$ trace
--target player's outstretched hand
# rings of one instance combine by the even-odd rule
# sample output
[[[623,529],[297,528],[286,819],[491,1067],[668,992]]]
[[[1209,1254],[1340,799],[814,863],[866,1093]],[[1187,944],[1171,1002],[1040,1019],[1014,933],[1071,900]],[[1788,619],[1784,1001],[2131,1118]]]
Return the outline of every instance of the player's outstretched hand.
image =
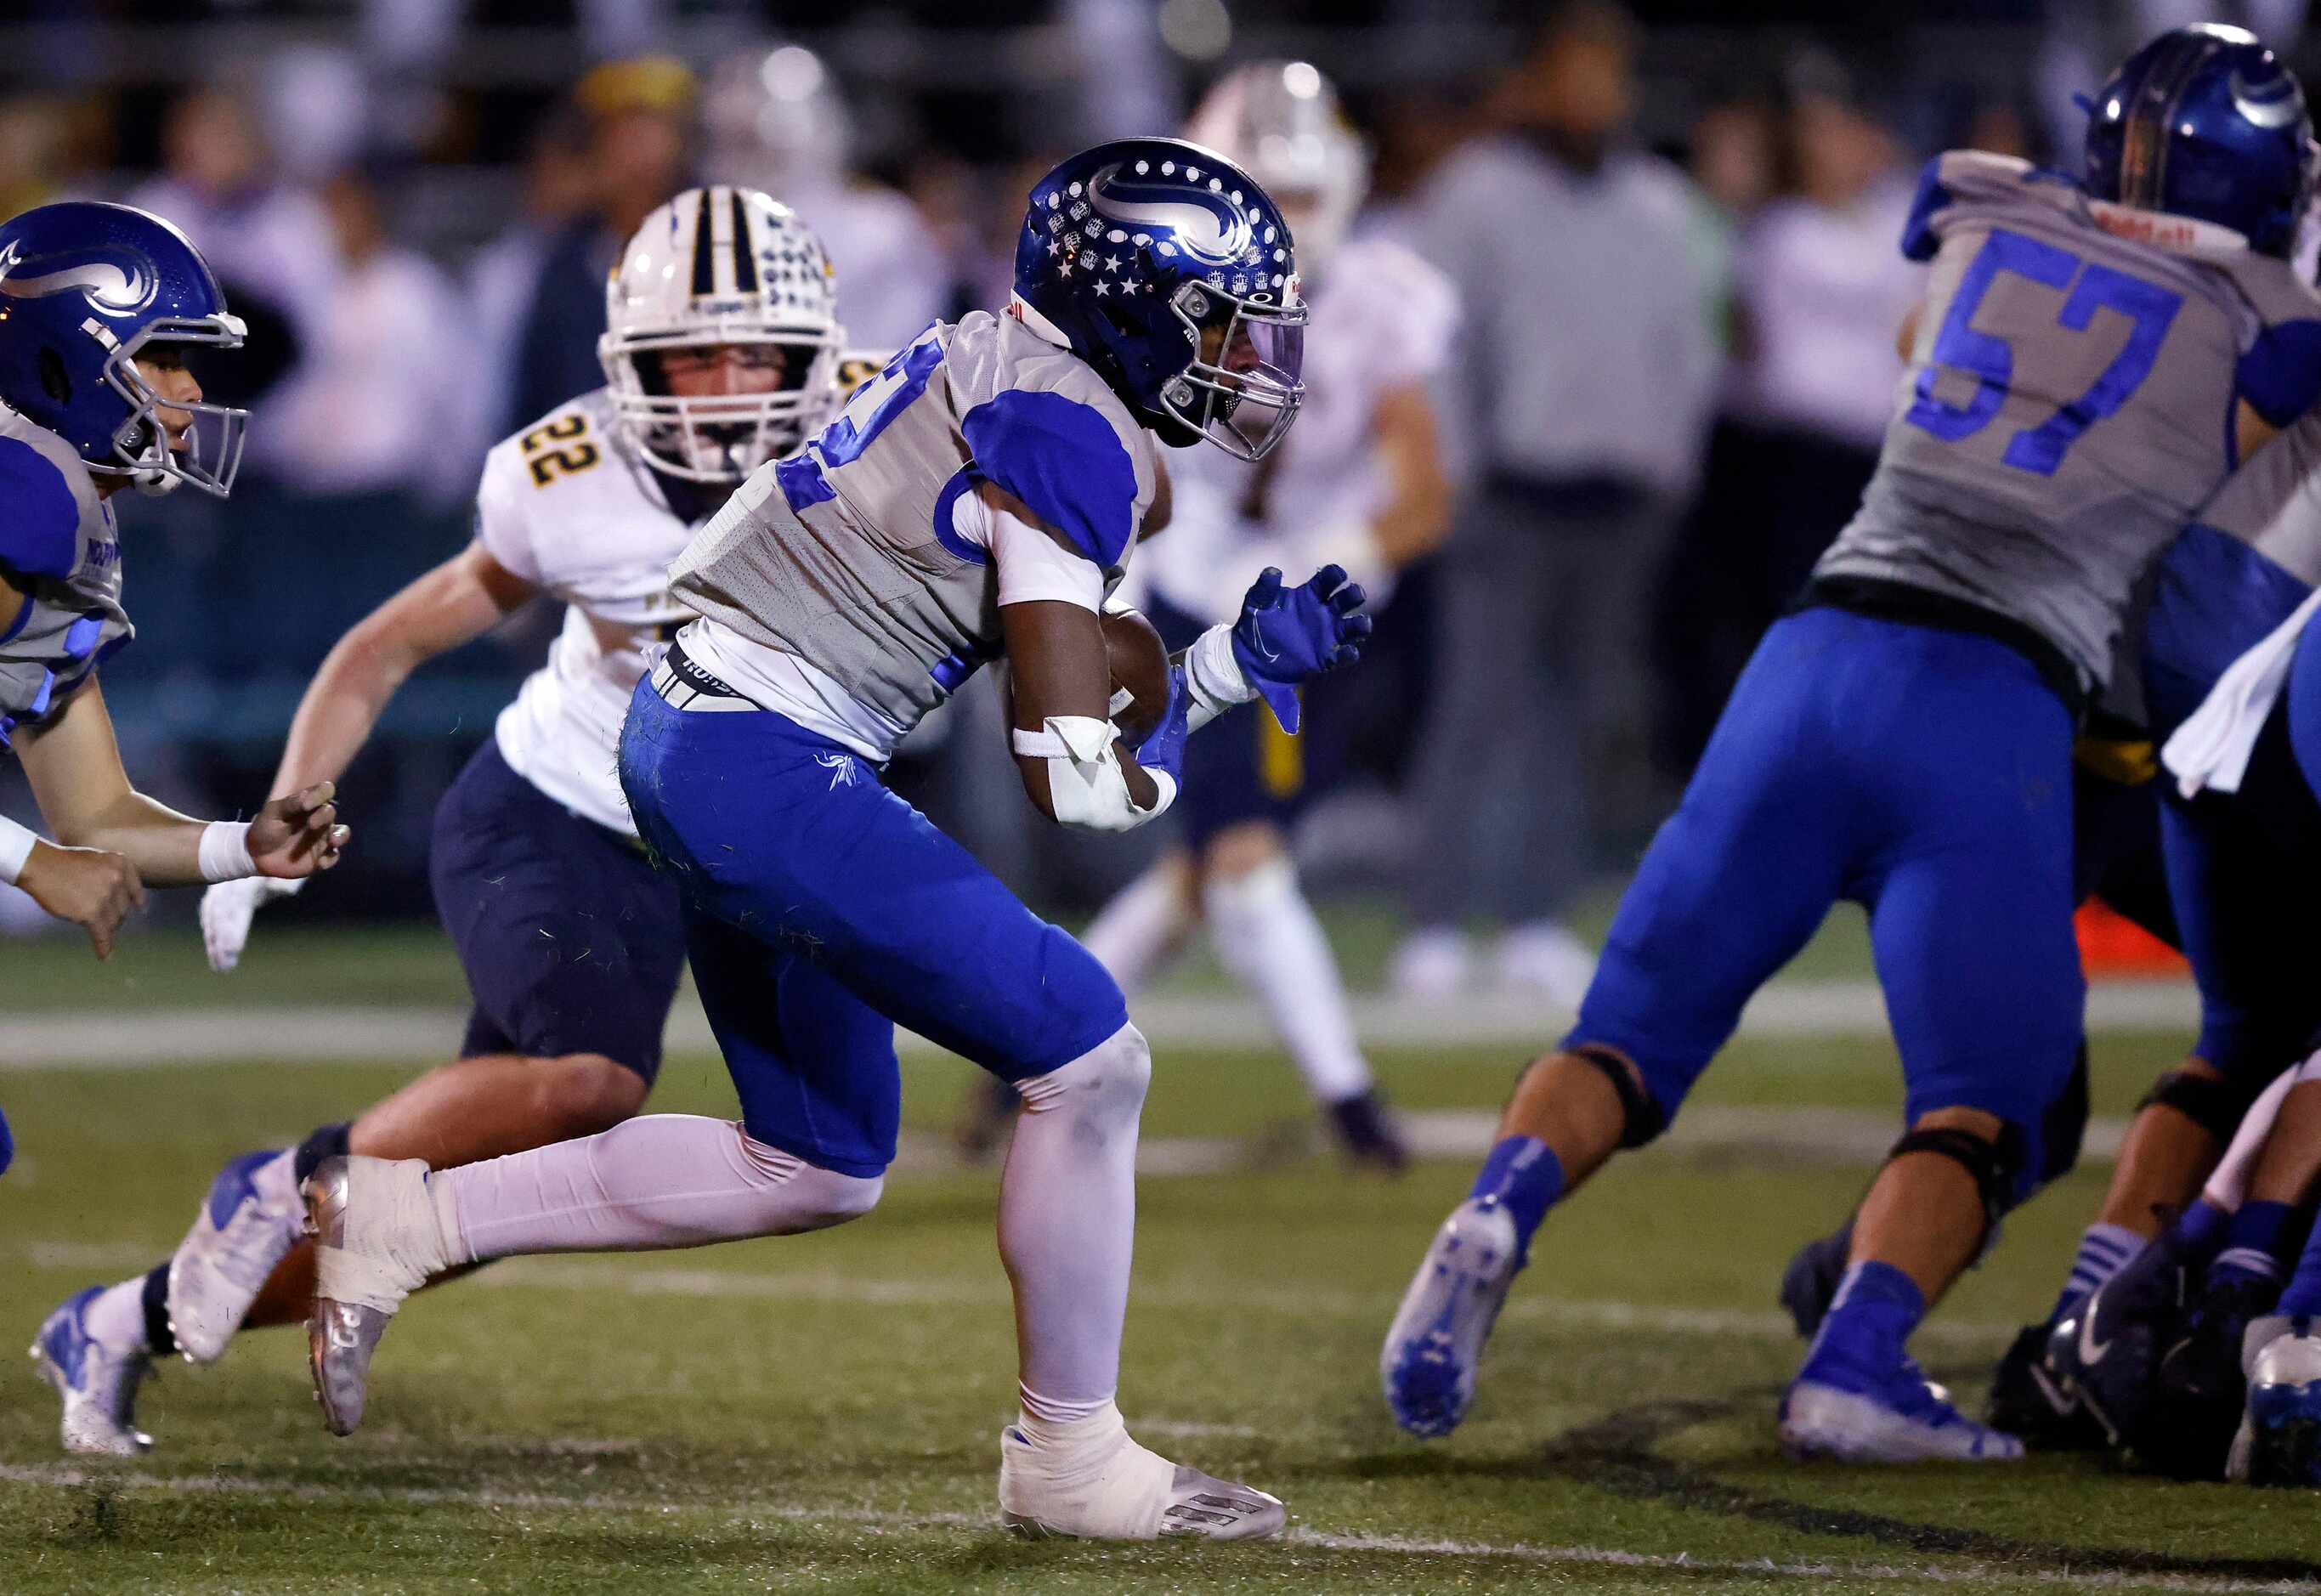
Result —
[[[335,866],[350,835],[349,828],[336,823],[335,784],[326,780],[267,804],[251,823],[245,843],[259,874],[276,879],[297,879]]]
[[[1268,567],[1248,591],[1232,636],[1233,651],[1245,678],[1267,704],[1285,732],[1295,733],[1300,722],[1297,687],[1314,676],[1353,663],[1371,629],[1371,620],[1361,610],[1367,593],[1335,564],[1324,567],[1299,587],[1285,588],[1280,570]]]
[[[208,961],[214,971],[223,973],[235,968],[246,944],[255,913],[269,901],[296,893],[304,884],[304,879],[278,880],[260,876],[220,882],[207,888],[200,903],[199,917]]]
[[[120,925],[130,913],[143,907],[145,893],[134,867],[120,853],[88,848],[59,846],[43,840],[35,844],[18,877],[17,885],[50,915],[86,928],[98,959],[109,959]]]

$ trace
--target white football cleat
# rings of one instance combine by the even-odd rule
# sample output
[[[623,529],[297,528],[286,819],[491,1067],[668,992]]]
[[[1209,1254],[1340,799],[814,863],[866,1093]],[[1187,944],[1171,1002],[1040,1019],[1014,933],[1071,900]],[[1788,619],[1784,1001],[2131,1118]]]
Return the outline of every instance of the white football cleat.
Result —
[[[1495,959],[1497,979],[1502,987],[1519,991],[1536,992],[1559,1007],[1577,1011],[1594,980],[1598,955],[1561,921],[1532,921],[1509,929],[1501,940]]]
[[[150,1449],[151,1437],[134,1427],[133,1406],[136,1389],[151,1366],[144,1352],[111,1352],[88,1333],[86,1316],[89,1306],[105,1288],[92,1286],[67,1300],[48,1317],[30,1351],[41,1374],[56,1389],[62,1401],[60,1437],[66,1452],[77,1455],[136,1456]]]
[[[1058,1464],[1040,1457],[1038,1448],[1019,1425],[1010,1425],[1001,1432],[1002,1457],[998,1492],[1004,1524],[1029,1538],[1054,1537],[1119,1540],[1190,1537],[1225,1541],[1268,1538],[1282,1533],[1287,1511],[1278,1498],[1247,1486],[1218,1480],[1188,1465],[1174,1464],[1134,1442],[1115,1418],[1114,1432]]]
[[[415,1261],[438,1253],[432,1209],[424,1187],[428,1166],[420,1160],[395,1161],[350,1154],[323,1160],[304,1184],[307,1233],[316,1240],[317,1287],[313,1316],[308,1322],[310,1370],[327,1427],[334,1435],[350,1436],[363,1418],[370,1363],[388,1320],[407,1294],[426,1281],[432,1269]]]
[[[199,1214],[168,1263],[168,1300],[170,1326],[181,1353],[190,1363],[209,1363],[220,1357],[273,1270],[301,1238],[304,1215],[293,1191],[286,1200],[273,1200],[253,1177],[267,1164],[290,1154],[261,1151],[244,1154],[227,1163],[215,1178]]]
[[[1497,1199],[1470,1198],[1441,1227],[1404,1298],[1381,1349],[1379,1369],[1384,1396],[1398,1425],[1414,1435],[1431,1437],[1447,1434],[1461,1422],[1473,1396],[1480,1354],[1519,1266],[1514,1218]]]
[[[1925,1461],[2016,1461],[2025,1455],[2021,1439],[1969,1419],[1949,1401],[1947,1390],[1926,1379],[1916,1363],[1906,1358],[1899,1368],[1870,1373],[1817,1352],[1786,1393],[1779,1409],[1779,1435],[1786,1448],[1798,1457],[1826,1456],[1854,1463],[1907,1463]]]
[[[1437,1000],[1451,998],[1470,983],[1474,957],[1472,945],[1466,934],[1456,929],[1435,928],[1421,930],[1406,936],[1392,955],[1386,978],[1389,990],[1400,998],[1422,1000]]]
[[[2321,1321],[2271,1314],[2251,1321],[2245,1333],[2244,1352],[2249,1387],[2244,1416],[2227,1459],[2226,1479],[2264,1486],[2321,1487]]]

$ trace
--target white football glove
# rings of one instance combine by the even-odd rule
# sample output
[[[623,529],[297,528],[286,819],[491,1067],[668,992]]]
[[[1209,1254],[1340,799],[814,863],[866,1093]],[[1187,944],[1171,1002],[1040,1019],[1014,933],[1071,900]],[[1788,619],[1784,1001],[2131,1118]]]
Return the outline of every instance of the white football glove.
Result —
[[[246,944],[256,910],[273,898],[296,894],[305,885],[305,879],[287,880],[253,876],[214,884],[206,889],[200,904],[199,916],[208,960],[214,970],[222,972],[235,969]]]

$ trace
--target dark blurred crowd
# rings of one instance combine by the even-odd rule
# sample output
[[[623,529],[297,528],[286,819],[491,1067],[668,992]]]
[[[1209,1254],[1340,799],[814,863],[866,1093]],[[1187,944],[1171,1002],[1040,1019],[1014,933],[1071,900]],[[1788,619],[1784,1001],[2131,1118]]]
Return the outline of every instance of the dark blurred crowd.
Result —
[[[1606,0],[1570,0],[1514,19],[1487,5],[1369,5],[1379,28],[1469,25],[1517,44],[1490,64],[1350,87],[1349,101],[1375,146],[1377,185],[1361,226],[1389,230],[1452,274],[1467,302],[1456,380],[1441,398],[1460,496],[1452,538],[1382,616],[1356,789],[1312,825],[1343,879],[1410,887],[1398,979],[1416,990],[1454,987],[1490,944],[1502,978],[1564,992],[1587,967],[1565,922],[1579,894],[1634,855],[1680,781],[1751,647],[1852,511],[1874,460],[1900,368],[1894,336],[1921,285],[1895,249],[1922,157],[1952,144],[2075,160],[2069,89],[2095,82],[2119,40],[2180,19],[2164,0],[2054,0],[2025,32],[2026,6],[1920,7],[2014,30],[2036,46],[1960,77],[1928,77],[1884,41],[1729,23],[1717,7],[1659,7],[1652,28]],[[192,791],[259,793],[303,682],[345,625],[463,541],[477,466],[490,442],[598,383],[605,270],[643,214],[688,181],[742,181],[791,203],[823,235],[840,269],[840,312],[858,349],[890,350],[931,318],[1004,299],[1024,184],[1063,145],[1172,123],[1217,61],[1188,30],[1228,13],[1186,0],[1070,0],[1020,17],[1062,60],[1030,76],[1046,87],[988,128],[942,94],[850,93],[836,58],[755,36],[696,64],[645,53],[601,64],[527,114],[497,172],[429,164],[447,116],[422,86],[457,37],[454,4],[369,6],[360,48],[296,46],[159,105],[149,136],[156,169],[123,184],[85,97],[50,87],[0,100],[0,211],[98,188],[170,216],[205,251],[253,331],[246,359],[218,384],[258,410],[243,481],[230,502],[136,505],[127,571],[141,643],[107,670],[132,755]],[[526,616],[414,682],[347,784],[369,820],[354,903],[421,908],[427,807],[543,643],[548,620]],[[1140,861],[1032,839],[1010,781],[978,784],[976,760],[928,756],[926,798],[1050,905],[1090,904]],[[606,52],[655,38],[654,5],[581,5],[574,24]],[[2247,0],[2242,19],[2289,43],[2302,32],[2300,0]]]

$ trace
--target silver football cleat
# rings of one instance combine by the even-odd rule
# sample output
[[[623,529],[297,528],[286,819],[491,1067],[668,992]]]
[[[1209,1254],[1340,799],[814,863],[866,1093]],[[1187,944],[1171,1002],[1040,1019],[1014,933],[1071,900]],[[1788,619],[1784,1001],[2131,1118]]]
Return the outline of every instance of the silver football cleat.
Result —
[[[86,1311],[103,1288],[90,1287],[60,1305],[44,1322],[30,1352],[41,1376],[56,1389],[61,1400],[60,1440],[67,1453],[87,1455],[137,1456],[151,1448],[151,1437],[136,1428],[132,1411],[137,1387],[151,1367],[146,1354],[110,1352],[87,1332]]]
[[[228,1163],[217,1175],[199,1214],[168,1263],[169,1324],[181,1352],[189,1363],[209,1363],[220,1357],[272,1272],[297,1243],[303,1227],[297,1208],[269,1204],[252,1178],[256,1171],[282,1154],[262,1152],[245,1154]]]
[[[1281,1534],[1288,1521],[1285,1505],[1270,1494],[1240,1483],[1220,1480],[1189,1465],[1171,1464],[1120,1436],[1122,1450],[1099,1479],[1060,1489],[1017,1472],[1030,1443],[1020,1427],[1011,1425],[1002,1431],[1002,1464],[999,1489],[1002,1524],[1023,1537],[1128,1540],[1188,1537],[1223,1541],[1269,1538]],[[1170,1471],[1166,1491],[1152,1494],[1159,1470]]]
[[[316,1396],[330,1432],[341,1436],[352,1434],[363,1418],[370,1363],[391,1315],[375,1308],[332,1299],[324,1292],[319,1272],[313,1315],[308,1321],[309,1363]],[[323,1249],[346,1246],[350,1173],[347,1158],[325,1158],[302,1187],[306,1210],[305,1232]]]

